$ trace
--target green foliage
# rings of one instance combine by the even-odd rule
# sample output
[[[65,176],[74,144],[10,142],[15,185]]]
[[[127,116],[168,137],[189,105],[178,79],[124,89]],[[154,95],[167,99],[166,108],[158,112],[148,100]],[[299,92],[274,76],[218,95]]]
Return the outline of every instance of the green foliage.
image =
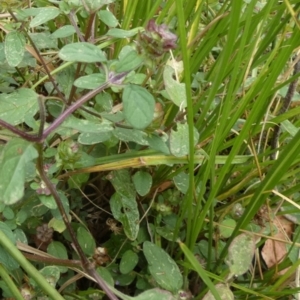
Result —
[[[177,265],[173,259],[162,249],[154,244],[150,242],[146,241],[143,245],[143,251],[149,265],[149,270],[154,279],[161,287],[174,293],[178,292],[181,287],[183,283],[183,279],[179,269]]]
[[[248,0],[243,1],[155,0],[132,1],[98,0],[30,1],[6,1],[1,4],[0,21],[0,184],[0,269],[2,297],[72,299],[91,297],[119,299],[240,299],[251,298],[277,299],[297,293],[283,282],[298,268],[297,244],[290,245],[290,253],[269,270],[250,273],[254,252],[262,248],[267,238],[280,232],[275,221],[279,213],[295,219],[293,242],[298,242],[299,174],[299,87],[291,96],[291,106],[281,115],[282,103],[299,74],[293,74],[293,66],[299,58],[298,52],[300,28],[297,16],[300,8],[299,1]],[[272,134],[274,126],[280,126],[279,146],[275,149]],[[279,276],[276,271],[289,267],[286,274]],[[81,284],[76,281],[79,275],[88,277]],[[279,154],[275,161],[269,156],[275,152]]]

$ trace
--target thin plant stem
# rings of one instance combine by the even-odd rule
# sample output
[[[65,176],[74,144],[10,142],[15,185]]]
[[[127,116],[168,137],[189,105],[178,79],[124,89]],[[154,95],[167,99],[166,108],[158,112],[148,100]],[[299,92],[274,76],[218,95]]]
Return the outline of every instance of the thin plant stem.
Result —
[[[39,59],[42,64],[44,69],[54,88],[58,94],[61,99],[65,102],[66,102],[66,100],[64,96],[59,89],[57,84],[56,83],[47,66],[47,65],[44,60],[35,44],[26,30],[23,30],[24,33],[30,42],[34,49]],[[8,11],[11,15],[14,20],[18,23],[19,21],[11,9],[8,6]]]
[[[43,153],[43,148],[42,144],[37,144],[37,147],[39,155],[37,162],[37,169],[43,181],[47,187],[50,191],[56,203],[61,215],[64,222],[69,233],[74,246],[80,258],[83,268],[91,277],[95,279],[98,284],[103,290],[111,300],[117,300],[116,296],[113,294],[103,279],[99,275],[96,271],[93,263],[90,262],[86,257],[77,239],[74,231],[69,221],[59,195],[56,189],[46,174],[44,170]]]

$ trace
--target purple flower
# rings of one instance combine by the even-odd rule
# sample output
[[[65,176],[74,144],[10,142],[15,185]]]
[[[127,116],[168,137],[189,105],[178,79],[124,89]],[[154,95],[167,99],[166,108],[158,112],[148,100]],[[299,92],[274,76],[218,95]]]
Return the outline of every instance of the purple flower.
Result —
[[[153,19],[148,22],[145,31],[140,36],[139,42],[141,47],[144,51],[152,56],[158,57],[162,55],[166,52],[172,49],[175,49],[176,47],[177,36],[174,33],[170,32],[166,24],[157,25]]]

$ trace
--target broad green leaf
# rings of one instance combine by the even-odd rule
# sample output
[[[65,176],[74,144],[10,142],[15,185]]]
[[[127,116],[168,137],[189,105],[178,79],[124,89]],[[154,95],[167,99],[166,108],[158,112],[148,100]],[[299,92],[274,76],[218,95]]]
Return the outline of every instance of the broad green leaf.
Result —
[[[7,252],[3,247],[4,246],[0,245],[0,263],[4,265],[8,270],[12,271],[18,268],[19,266],[19,265]],[[0,222],[0,229],[10,241],[14,244],[16,243],[16,240],[14,235],[10,228],[3,222]]]
[[[94,253],[96,246],[95,241],[92,235],[84,228],[80,226],[77,230],[77,238],[79,243],[82,248],[83,252],[87,255],[92,256]]]
[[[161,289],[155,288],[156,289],[151,289],[144,292],[133,298],[131,299],[134,300],[173,300],[177,300],[178,298],[169,292]]]
[[[114,67],[115,67],[115,71],[118,73],[134,70],[142,64],[144,60],[144,58],[138,54],[135,50],[130,47],[129,47],[126,49],[130,48],[130,49],[124,56],[124,57],[120,55],[119,60]]]
[[[62,191],[58,191],[59,196],[63,206],[66,214],[68,215],[70,210],[69,204],[69,200],[68,199]],[[62,220],[62,217],[60,211],[57,206],[57,208],[53,209],[51,209],[52,216],[58,220]]]
[[[183,156],[188,155],[189,151],[189,140],[188,125],[187,123],[183,124],[178,123],[176,131],[172,130],[170,136],[170,151],[174,156],[179,157]],[[194,145],[196,145],[198,141],[199,137],[198,131],[194,128]]]
[[[139,258],[137,254],[131,250],[127,250],[122,256],[119,267],[122,274],[127,274],[131,272],[136,266],[138,262]]]
[[[174,293],[178,292],[182,288],[183,282],[183,278],[181,273],[177,265],[173,259],[161,248],[154,244],[146,240],[143,244],[143,251],[146,259],[148,263],[148,267],[151,274],[157,283],[159,285],[163,288]]]
[[[221,300],[234,300],[234,295],[227,285],[223,284],[217,284],[215,287],[217,291],[221,298]],[[215,300],[215,298],[211,292],[212,291],[208,291],[206,295],[204,296],[203,300]]]
[[[230,271],[230,275],[229,277],[242,275],[247,272],[251,265],[255,250],[255,241],[253,237],[248,234],[241,234],[234,238],[230,245],[228,249],[228,254],[225,262],[229,267]]]
[[[59,56],[62,60],[69,61],[74,61],[83,62],[87,63],[102,62],[106,61],[106,58],[103,52],[96,46],[92,44],[85,42],[79,43],[81,42],[76,42],[78,43],[73,43],[65,45],[59,52]]]
[[[13,125],[17,125],[24,122],[26,118],[34,116],[38,110],[38,103],[37,99],[38,95],[31,89],[22,88],[10,94],[0,94],[0,119],[1,119]]]
[[[85,145],[92,145],[96,144],[101,143],[111,138],[111,133],[109,132],[97,133],[91,132],[93,133],[87,132],[89,133],[81,133],[78,138],[78,142]]]
[[[122,141],[127,142],[131,141],[136,143],[140,145],[148,145],[147,138],[147,134],[144,132],[139,130],[133,129],[121,128],[117,128],[113,131],[113,135]]]
[[[130,272],[132,273],[124,274],[116,274],[114,279],[115,279],[119,286],[128,286],[136,279],[137,275],[135,272]]]
[[[51,227],[55,231],[61,233],[66,230],[66,226],[63,220],[58,220],[54,218],[53,218],[49,221],[48,225],[49,229]]]
[[[39,195],[39,197],[38,197],[43,205],[44,205],[48,208],[50,209],[54,209],[57,208],[57,204],[56,204],[55,200],[52,195]]]
[[[17,224],[21,224],[26,221],[26,220],[28,217],[28,213],[26,211],[20,210],[19,210],[16,215],[16,222]]]
[[[154,111],[155,103],[154,97],[144,88],[140,86],[130,84],[125,87],[122,95],[124,116],[127,122],[135,128],[138,129],[143,129],[149,125],[153,119],[154,115]]]
[[[17,67],[22,60],[24,55],[26,40],[22,32],[16,31],[12,31],[7,34],[5,38],[5,53],[8,64],[12,67]]]
[[[166,91],[173,103],[182,109],[186,107],[187,105],[186,95],[185,88],[185,84],[177,81],[173,78],[174,74],[174,69],[170,66],[166,65],[164,69],[163,76]]]
[[[47,32],[41,32],[31,33],[29,34],[34,43],[39,50],[44,49],[57,49],[58,45],[58,40],[52,38],[50,32],[46,31]]]
[[[109,27],[116,27],[118,25],[118,21],[114,15],[114,14],[107,10],[100,10],[98,13],[99,19]]]
[[[70,36],[76,32],[75,28],[73,27],[75,26],[70,25],[66,25],[64,26],[63,26],[58,29],[52,33],[52,37],[57,38],[64,38]]]
[[[128,170],[123,169],[116,171],[110,172],[108,176],[107,177],[115,188],[116,192],[122,196],[130,198],[135,198],[136,195],[134,187],[130,179],[130,174]]]
[[[94,89],[98,87],[106,81],[106,77],[105,74],[97,73],[94,74],[83,76],[79,78],[74,81],[74,85],[79,88],[88,89]]]
[[[144,196],[149,192],[152,185],[152,176],[147,172],[141,171],[137,171],[132,178],[134,185],[136,190],[139,195]]]
[[[114,280],[112,276],[108,270],[107,268],[103,267],[98,267],[96,270],[99,274],[106,282],[112,286],[114,286]]]
[[[126,30],[115,28],[110,29],[107,33],[106,35],[117,38],[128,38],[133,36],[139,33],[144,31],[144,28],[142,27],[138,27],[130,30]]]
[[[135,190],[133,185],[130,180],[130,175],[128,170],[124,170],[114,171],[109,174],[108,178],[111,182],[115,188],[116,192],[111,198],[110,203],[111,210],[115,219],[122,223],[126,236],[131,240],[135,240],[137,236],[139,229],[139,211],[137,206]]]
[[[111,210],[113,215],[115,219],[122,223],[124,231],[127,237],[131,240],[135,240],[138,234],[139,228],[139,213],[136,201],[134,197],[126,197],[122,196],[118,193],[116,193],[111,197],[110,204]]]
[[[47,266],[45,267],[39,271],[46,279],[50,285],[54,288],[55,288],[58,281],[60,277],[60,271],[58,267],[54,266]]]
[[[77,130],[80,132],[85,133],[96,133],[100,134],[103,133],[107,133],[113,130],[112,123],[104,119],[103,120],[95,121],[79,119],[73,116],[70,116],[65,120],[61,126],[61,127],[65,128],[69,128]]]
[[[2,213],[3,217],[8,220],[10,220],[14,219],[15,215],[13,210],[8,206],[6,206]]]
[[[75,73],[75,69],[73,65],[67,67],[57,74],[56,75],[56,79],[59,84],[60,89],[65,93],[65,98],[69,97],[74,81]],[[50,101],[48,101],[47,103],[47,107],[49,105]]]
[[[51,254],[53,256],[62,259],[68,259],[68,256],[67,251],[64,245],[60,242],[56,241],[52,241],[48,246],[47,249],[47,253]]]
[[[226,219],[222,221],[219,227],[220,232],[220,236],[223,238],[229,238],[234,230],[234,229],[236,225],[236,221],[233,219]]]
[[[68,259],[68,256],[67,251],[64,245],[60,242],[56,241],[52,241],[48,246],[47,249],[47,253],[48,253],[53,256],[60,259]],[[61,273],[67,272],[68,268],[59,266],[60,267],[58,267]]]
[[[96,11],[103,6],[113,2],[116,0],[85,0],[85,4],[89,9],[91,11]]]
[[[16,138],[9,141],[5,146],[2,154],[2,158],[0,164],[0,202],[3,202],[8,205],[13,204],[20,200],[24,194],[25,174],[26,164],[37,158],[38,154],[33,144],[17,138]]]
[[[173,180],[176,186],[181,193],[186,194],[187,191],[189,186],[189,175],[183,172],[180,173],[173,177]]]
[[[13,231],[15,238],[15,240],[21,242],[25,244],[28,244],[28,240],[26,235],[25,233],[22,229],[18,228],[15,231],[14,229],[14,233]]]
[[[168,155],[170,154],[170,151],[166,143],[166,138],[163,137],[165,136],[159,136],[157,135],[153,134],[150,136],[148,136],[148,140],[147,138],[150,148],[161,152]]]
[[[166,227],[155,227],[155,231],[156,233],[164,238],[169,241],[172,242],[174,241],[174,230],[172,230],[169,228],[165,226]]]
[[[47,22],[54,19],[55,18],[60,14],[60,10],[58,8],[52,7],[43,7],[45,8],[41,8],[36,16],[31,20],[30,25],[31,28],[38,26]]]

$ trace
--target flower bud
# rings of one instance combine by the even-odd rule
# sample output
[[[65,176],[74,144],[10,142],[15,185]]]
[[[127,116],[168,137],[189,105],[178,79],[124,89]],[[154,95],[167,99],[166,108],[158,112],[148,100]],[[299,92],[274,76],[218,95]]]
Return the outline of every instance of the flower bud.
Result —
[[[166,52],[172,49],[175,49],[176,47],[177,36],[168,30],[167,24],[157,25],[153,19],[148,22],[144,32],[139,35],[139,48],[144,52],[153,57],[158,57],[162,55]]]

